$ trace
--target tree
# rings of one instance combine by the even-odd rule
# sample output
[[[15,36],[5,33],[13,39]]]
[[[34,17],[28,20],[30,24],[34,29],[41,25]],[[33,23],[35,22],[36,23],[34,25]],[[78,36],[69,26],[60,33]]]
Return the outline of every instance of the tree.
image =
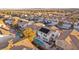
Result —
[[[62,26],[63,24],[63,22],[59,22],[58,26],[59,25]]]
[[[36,33],[31,29],[33,28],[26,28],[23,33],[26,38],[27,38],[32,42],[34,37],[37,35],[35,35]]]

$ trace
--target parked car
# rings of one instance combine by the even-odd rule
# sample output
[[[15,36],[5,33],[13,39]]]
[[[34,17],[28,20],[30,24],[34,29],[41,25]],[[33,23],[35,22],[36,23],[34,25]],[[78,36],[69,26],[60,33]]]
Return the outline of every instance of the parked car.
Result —
[[[33,43],[41,49],[51,49],[51,47],[56,46],[55,43],[55,42],[60,35],[61,34],[57,31],[55,32],[48,29],[48,28],[43,27],[41,28],[37,31],[37,35],[34,39]]]
[[[60,33],[57,31],[53,31],[47,28],[47,27],[43,27],[41,28],[37,31],[37,35],[41,37],[40,38],[44,39],[44,41],[49,42],[51,40],[56,40],[56,38],[60,36]]]

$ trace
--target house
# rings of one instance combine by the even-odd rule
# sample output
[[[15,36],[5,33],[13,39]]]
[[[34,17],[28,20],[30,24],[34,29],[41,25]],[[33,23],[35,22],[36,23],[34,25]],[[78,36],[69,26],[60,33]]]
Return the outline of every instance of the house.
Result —
[[[57,25],[59,23],[58,19],[52,19],[52,25]]]
[[[64,23],[62,27],[62,28],[66,29],[70,29],[72,25],[73,24],[68,23]]]
[[[0,18],[4,18],[4,15],[0,15]]]
[[[54,19],[52,20],[53,19],[49,20],[44,20],[44,24],[46,24],[48,26],[53,26],[58,24],[58,21]]]
[[[44,27],[40,28],[37,32],[37,35],[42,39],[47,42],[49,42],[51,40],[56,40],[56,38],[60,36],[60,33],[58,31],[54,32],[56,31],[51,31],[50,29]]]
[[[28,26],[31,25],[35,24],[34,23],[34,21],[29,21],[28,24]]]
[[[44,18],[42,16],[34,15],[29,15],[27,19],[31,21],[38,22],[42,22]]]
[[[75,29],[79,30],[79,22],[75,22],[74,25],[74,29]]]
[[[4,20],[5,24],[11,25],[13,21],[13,19],[12,18],[8,18]]]
[[[29,21],[34,20],[34,15],[29,15],[28,18],[28,20],[31,20]]]
[[[46,25],[42,23],[41,23],[36,23],[33,25],[40,27],[42,27]]]
[[[73,24],[69,22],[62,22],[62,24],[59,24],[56,26],[62,29],[71,29]]]
[[[28,24],[24,21],[20,20],[18,23],[18,27],[19,26],[22,28],[20,29],[24,29],[24,25],[26,24],[26,25]]]
[[[25,19],[27,16],[28,15],[22,14],[21,13],[20,18]]]
[[[27,28],[26,27],[34,24],[34,21],[29,21],[24,19],[20,19],[22,20],[19,20],[18,25],[23,29]]]
[[[51,49],[52,46],[55,46],[55,42],[60,35],[60,34],[57,30],[56,32],[52,31],[45,27],[40,28],[37,32],[37,35],[34,39],[33,43],[37,46],[38,46],[39,49]]]
[[[50,26],[52,22],[50,20],[44,19],[44,21],[43,21],[45,25],[49,26],[49,24]]]

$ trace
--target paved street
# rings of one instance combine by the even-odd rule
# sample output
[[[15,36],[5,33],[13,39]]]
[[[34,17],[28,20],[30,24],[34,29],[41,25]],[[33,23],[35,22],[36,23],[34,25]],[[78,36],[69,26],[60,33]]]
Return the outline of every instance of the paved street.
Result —
[[[71,30],[63,30],[65,31],[61,31],[63,32],[61,33],[59,38],[58,39],[62,40],[66,40],[64,39],[68,37],[67,36],[73,31]]]

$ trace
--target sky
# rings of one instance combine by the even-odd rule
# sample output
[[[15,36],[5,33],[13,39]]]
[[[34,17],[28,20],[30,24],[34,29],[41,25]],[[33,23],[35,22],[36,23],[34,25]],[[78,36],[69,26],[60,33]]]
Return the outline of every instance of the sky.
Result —
[[[0,8],[78,8],[79,7],[78,3],[79,4],[78,0],[0,0]]]

